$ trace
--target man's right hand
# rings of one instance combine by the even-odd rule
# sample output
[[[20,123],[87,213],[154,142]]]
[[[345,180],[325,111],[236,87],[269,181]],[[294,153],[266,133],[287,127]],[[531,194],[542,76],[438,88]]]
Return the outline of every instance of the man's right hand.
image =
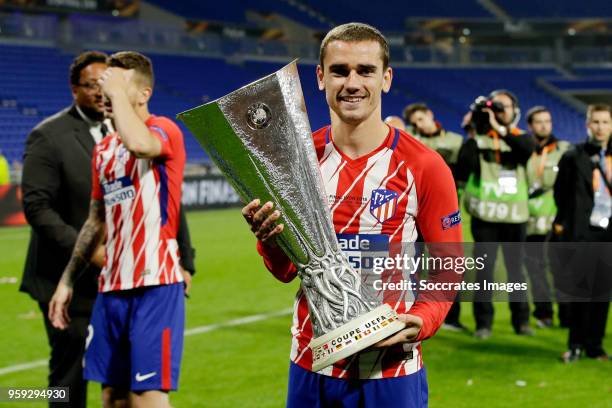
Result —
[[[272,247],[276,246],[276,238],[284,229],[284,224],[275,225],[275,223],[280,217],[280,211],[276,210],[273,211],[274,204],[271,202],[267,202],[262,206],[260,206],[260,199],[255,199],[242,208],[242,215],[250,226],[251,230],[260,241],[265,244]]]
[[[63,330],[67,328],[70,322],[70,319],[68,313],[68,309],[73,293],[73,288],[60,281],[50,302],[48,316],[51,323],[55,328]]]

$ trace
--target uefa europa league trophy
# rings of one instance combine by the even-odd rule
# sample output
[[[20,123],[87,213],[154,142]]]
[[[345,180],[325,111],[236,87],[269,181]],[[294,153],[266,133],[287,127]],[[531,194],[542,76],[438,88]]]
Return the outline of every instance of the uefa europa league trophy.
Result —
[[[371,345],[402,329],[404,325],[390,306],[377,301],[366,291],[360,274],[351,268],[346,257],[339,248],[334,231],[315,152],[295,60],[277,72],[243,87],[217,100],[179,114],[177,118],[184,122],[245,202],[258,198],[263,202],[272,201],[281,212],[279,223],[286,225],[277,242],[298,269],[302,289],[306,296],[315,338],[310,343],[313,355],[313,370],[318,371]]]

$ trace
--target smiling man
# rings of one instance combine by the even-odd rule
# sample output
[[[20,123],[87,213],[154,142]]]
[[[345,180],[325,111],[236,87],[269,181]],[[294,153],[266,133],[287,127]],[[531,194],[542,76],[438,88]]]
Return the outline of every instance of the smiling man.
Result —
[[[319,89],[324,92],[330,109],[331,124],[313,133],[313,137],[334,226],[339,239],[375,243],[390,256],[411,252],[419,230],[426,242],[461,242],[462,238],[456,191],[451,173],[440,156],[404,132],[384,124],[381,115],[381,96],[391,88],[393,72],[389,65],[389,50],[387,41],[379,31],[365,24],[349,23],[335,28],[326,35],[320,48],[320,63],[316,70]],[[313,334],[306,298],[300,290],[296,296],[287,407],[337,406],[354,407],[427,407],[428,393],[420,343],[434,334],[441,325],[451,304],[445,301],[414,302],[407,291],[385,292],[381,298],[396,309],[406,328],[372,348],[340,361],[318,372],[312,372],[312,354],[308,346]],[[258,239],[258,249],[268,269],[281,281],[290,282],[297,274],[296,268],[275,243],[276,236],[284,229],[283,224],[274,224],[281,214],[270,201],[261,205],[258,199],[243,207],[243,214]],[[384,271],[389,279],[405,279],[405,270]],[[347,247],[345,251],[350,258],[366,256]]]

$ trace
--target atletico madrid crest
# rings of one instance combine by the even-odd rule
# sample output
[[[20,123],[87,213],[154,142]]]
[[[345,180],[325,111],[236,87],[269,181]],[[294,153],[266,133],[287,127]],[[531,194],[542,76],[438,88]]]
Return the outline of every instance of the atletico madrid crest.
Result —
[[[370,208],[370,212],[381,224],[395,215],[398,198],[398,193],[394,191],[385,189],[377,189],[372,191]]]

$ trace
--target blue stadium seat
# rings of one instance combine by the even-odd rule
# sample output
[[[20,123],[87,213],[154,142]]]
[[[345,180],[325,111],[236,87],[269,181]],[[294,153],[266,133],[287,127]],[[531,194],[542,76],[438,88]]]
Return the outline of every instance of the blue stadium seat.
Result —
[[[541,77],[559,77],[555,69],[490,68],[396,68],[394,72],[392,91],[383,97],[383,115],[400,115],[405,105],[418,101],[426,101],[446,128],[460,132],[460,123],[471,102],[478,96],[497,88],[508,88],[518,95],[524,113],[529,107],[539,104],[548,106],[553,115],[556,133],[561,137],[573,141],[583,140],[584,134],[584,118],[571,107],[538,87],[536,80]],[[21,160],[25,138],[33,126],[47,116],[70,104],[71,98],[68,86],[68,67],[73,56],[52,48],[0,45],[0,102],[0,149],[12,159]],[[282,67],[281,63],[259,62],[229,63],[222,59],[150,54],[156,70],[156,86],[151,104],[151,112],[174,118],[177,113],[206,102],[211,101]],[[299,68],[302,87],[312,130],[329,123],[329,114],[324,95],[317,87],[314,65],[300,64]],[[184,130],[187,154],[189,162],[207,162],[208,158],[197,142],[180,123]],[[577,75],[595,80],[603,76],[612,77],[612,70],[586,70],[576,70]],[[45,65],[44,78],[39,68]],[[24,108],[28,108],[31,113],[26,116]],[[524,118],[519,125],[526,127]]]
[[[589,18],[612,18],[612,3],[608,1],[596,0],[567,1],[545,0],[531,1],[533,0],[496,0],[496,3],[512,16],[516,18],[531,19],[554,18],[576,19]]]
[[[432,0],[425,2],[413,2],[401,0],[388,0],[376,6],[375,12],[372,12],[373,3],[365,0],[338,0],[333,2],[318,0],[305,1],[301,0],[286,1],[264,0],[226,0],[223,7],[217,7],[216,3],[191,0],[176,2],[171,2],[164,0],[152,0],[151,3],[184,17],[195,20],[199,19],[213,21],[221,21],[242,24],[247,23],[246,11],[251,10],[264,14],[275,13],[286,17],[312,28],[324,31],[330,28],[329,21],[337,24],[353,21],[359,21],[372,24],[387,32],[404,30],[406,18],[414,17],[445,18],[449,17],[462,18],[492,18],[491,14],[487,11],[475,0],[467,0],[451,2],[444,0]]]

